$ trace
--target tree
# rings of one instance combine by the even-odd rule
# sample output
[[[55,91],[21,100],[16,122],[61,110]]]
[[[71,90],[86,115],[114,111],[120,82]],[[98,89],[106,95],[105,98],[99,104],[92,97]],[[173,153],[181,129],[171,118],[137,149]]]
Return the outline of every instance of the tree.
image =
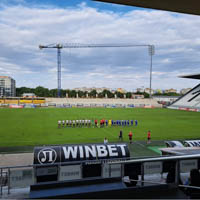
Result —
[[[70,90],[69,95],[69,97],[75,98],[76,97],[76,93],[78,93],[74,90]]]
[[[115,94],[116,94],[118,98],[123,98],[123,94],[120,92],[116,91]]]
[[[17,97],[21,97],[23,94],[24,93],[36,93],[34,91],[35,89],[34,88],[20,87],[21,88],[16,88],[16,95]]]
[[[41,87],[43,86],[39,86],[35,88],[35,92],[36,96],[41,97],[48,97],[49,95],[49,89],[47,88]]]
[[[105,96],[106,95],[102,92],[98,93],[98,95],[99,98],[104,98]]]
[[[88,93],[89,92],[85,91],[83,93],[83,97],[86,98]]]
[[[70,97],[70,90],[68,88],[66,91],[66,96],[68,93],[68,97]]]
[[[78,96],[81,98],[84,97],[84,92],[79,90],[78,92]]]
[[[66,97],[66,90],[61,89],[60,91],[61,97]]]
[[[154,96],[163,96],[164,94],[157,92],[152,95]]]
[[[144,93],[144,98],[149,98],[150,96],[148,93],[144,92],[143,95]]]
[[[92,90],[89,94],[89,98],[90,97],[96,98],[97,91],[96,90]]]
[[[57,89],[51,89],[49,92],[49,97],[57,97],[58,91]]]
[[[126,98],[132,98],[132,93],[131,92],[127,92],[126,94]]]
[[[108,90],[105,89],[105,91],[104,89],[100,96],[105,97],[107,93],[107,95],[108,98],[113,98],[114,96],[114,94]]]

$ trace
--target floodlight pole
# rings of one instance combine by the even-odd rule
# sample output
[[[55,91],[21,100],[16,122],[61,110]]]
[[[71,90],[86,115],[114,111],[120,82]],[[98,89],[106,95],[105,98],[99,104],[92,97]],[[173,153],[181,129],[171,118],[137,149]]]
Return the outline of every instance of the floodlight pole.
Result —
[[[151,95],[152,91],[151,93],[152,89],[152,58],[155,53],[155,46],[153,45],[149,45],[149,49],[150,61],[150,92],[149,97],[151,100],[152,97],[152,93]]]
[[[57,50],[57,69],[58,69],[57,73],[58,79],[57,78],[58,84],[58,90],[57,93],[58,91],[57,96],[60,97],[61,97],[61,48],[63,47],[58,47]]]

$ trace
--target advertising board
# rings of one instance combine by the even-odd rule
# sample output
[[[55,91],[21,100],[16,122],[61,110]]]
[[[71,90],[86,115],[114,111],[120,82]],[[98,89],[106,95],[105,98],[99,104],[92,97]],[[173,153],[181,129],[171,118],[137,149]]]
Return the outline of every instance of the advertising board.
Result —
[[[185,142],[184,140],[184,145],[190,147],[200,147],[200,140],[186,140]]]
[[[38,147],[34,148],[34,164],[49,164],[77,161],[95,160],[110,159],[129,158],[130,156],[129,150],[127,144],[123,143],[119,143],[115,144],[92,144],[68,145],[56,146],[42,147]]]
[[[31,183],[32,185],[34,181],[33,174],[33,169],[20,169],[14,170],[14,169],[10,171],[10,172],[9,180],[10,188],[24,188],[31,185]]]
[[[192,159],[190,160],[181,160],[180,163],[180,172],[185,173],[186,172],[190,172],[190,170],[194,169],[198,169],[198,160]]]
[[[156,162],[145,162],[144,165],[144,174],[151,174],[158,173],[162,173],[162,171],[163,167],[162,162],[158,161]]]
[[[61,166],[60,168],[59,177],[59,181],[75,180],[80,179],[82,178],[81,167],[81,165],[71,165],[67,166]]]

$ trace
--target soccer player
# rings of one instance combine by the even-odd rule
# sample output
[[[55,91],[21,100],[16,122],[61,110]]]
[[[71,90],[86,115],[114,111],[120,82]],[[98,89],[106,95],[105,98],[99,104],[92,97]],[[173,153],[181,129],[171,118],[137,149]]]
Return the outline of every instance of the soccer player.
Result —
[[[81,120],[79,120],[79,121],[78,124],[79,122],[79,127],[81,127]]]
[[[88,124],[88,120],[86,118],[85,123],[86,128]]]
[[[108,123],[110,127],[112,123],[110,119],[108,122]]]
[[[103,120],[104,119],[100,120],[100,127],[103,127]]]
[[[150,129],[147,133],[147,144],[151,143],[151,132]]]
[[[122,128],[124,125],[124,120],[121,120],[122,124]]]
[[[73,125],[73,128],[75,128],[75,124],[76,124],[75,120],[72,121]]]
[[[61,126],[61,120],[58,120],[58,128],[62,127]]]
[[[130,143],[131,145],[132,143],[132,137],[133,135],[131,131],[130,131],[128,135]]]
[[[120,121],[116,120],[116,124],[118,127],[119,122]]]
[[[119,126],[121,126],[121,120],[119,120]]]
[[[66,127],[68,127],[68,123],[69,123],[67,119],[66,121]]]
[[[131,126],[133,126],[133,120],[131,120]]]
[[[97,119],[95,119],[95,127],[97,127],[98,123]]]
[[[103,124],[103,120],[100,120],[100,128],[102,128]]]
[[[124,120],[124,126],[126,126],[126,120]]]
[[[63,127],[65,127],[65,120],[63,120],[62,123]]]
[[[87,125],[89,128],[90,124],[90,120],[87,120]]]
[[[139,125],[138,124],[138,121],[136,119],[135,121],[135,126]]]
[[[106,128],[108,125],[108,120],[105,120]]]
[[[123,133],[121,129],[119,135],[119,140],[121,140],[122,142],[123,138]]]
[[[82,120],[82,126],[84,127],[85,120]]]
[[[76,120],[76,126],[77,128],[79,124],[79,120]]]
[[[112,120],[112,127],[114,124],[114,120]]]
[[[105,123],[105,119],[102,120],[103,126],[104,128]]]
[[[127,120],[127,126],[129,126],[129,120]]]
[[[71,128],[72,123],[71,119],[70,121],[69,119],[69,125]]]
[[[91,122],[93,129],[95,125],[95,123],[93,119],[92,118]]]

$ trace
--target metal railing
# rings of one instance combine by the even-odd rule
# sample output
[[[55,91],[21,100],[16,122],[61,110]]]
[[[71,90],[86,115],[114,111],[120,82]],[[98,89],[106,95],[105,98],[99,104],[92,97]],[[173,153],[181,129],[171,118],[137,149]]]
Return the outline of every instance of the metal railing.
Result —
[[[0,167],[0,195],[2,196],[4,192],[7,188],[7,194],[10,194],[11,189],[24,186],[23,172],[27,170],[32,171],[32,175],[29,176],[31,180],[30,179],[30,184],[26,184],[26,188],[27,187],[33,184],[37,184],[37,168],[44,168],[57,167],[57,182],[67,181],[69,182],[73,180],[87,180],[87,177],[83,177],[83,169],[85,165],[90,165],[101,164],[101,175],[97,177],[92,177],[93,180],[101,178],[114,178],[112,177],[124,178],[125,174],[125,166],[128,164],[132,164],[134,167],[134,164],[139,163],[140,165],[140,172],[141,180],[131,179],[129,180],[134,181],[141,182],[141,186],[144,186],[144,183],[154,184],[156,185],[167,184],[160,181],[145,180],[145,177],[155,174],[163,174],[163,163],[167,161],[173,161],[175,164],[175,180],[174,184],[178,187],[188,187],[198,189],[200,189],[199,187],[180,185],[178,182],[181,173],[184,167],[182,161],[188,161],[188,172],[193,168],[200,168],[199,164],[200,154],[195,155],[168,156],[160,157],[156,157],[137,159],[139,158],[119,159],[93,160],[77,161],[49,164],[38,164],[30,165],[14,166],[10,166]],[[62,180],[60,179],[62,170],[67,166],[71,166],[74,167],[75,165],[78,166],[80,165],[80,173],[79,177],[71,180],[65,177]],[[196,165],[191,165],[194,163]],[[16,173],[21,172],[18,174]]]

